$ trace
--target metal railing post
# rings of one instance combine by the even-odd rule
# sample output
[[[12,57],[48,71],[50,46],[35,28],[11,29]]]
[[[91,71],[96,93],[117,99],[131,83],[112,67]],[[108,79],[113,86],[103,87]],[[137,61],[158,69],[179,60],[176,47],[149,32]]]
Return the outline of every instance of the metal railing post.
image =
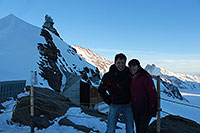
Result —
[[[34,123],[33,119],[34,115],[34,91],[33,93],[34,87],[33,88],[34,80],[34,76],[35,74],[32,70],[31,72],[31,80],[30,95],[30,121],[31,129],[31,133],[34,133]]]
[[[161,110],[160,101],[161,97],[160,99],[160,76],[157,76],[157,87],[158,101],[158,108],[157,121],[157,133],[160,133],[160,128],[161,124],[160,115]]]

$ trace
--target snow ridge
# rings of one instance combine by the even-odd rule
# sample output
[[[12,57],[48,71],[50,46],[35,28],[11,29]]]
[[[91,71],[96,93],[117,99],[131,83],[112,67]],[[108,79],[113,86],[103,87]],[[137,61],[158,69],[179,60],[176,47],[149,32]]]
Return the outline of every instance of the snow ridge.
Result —
[[[187,74],[178,74],[171,72],[168,71],[158,67],[155,65],[154,64],[150,65],[149,64],[145,67],[145,71],[146,69],[150,74],[155,75],[160,75],[162,80],[171,84],[172,84],[181,89],[200,89],[200,76]]]
[[[94,53],[92,50],[84,48],[80,46],[73,46],[76,50],[79,55],[80,56],[88,62],[97,67],[98,67],[99,71],[103,74],[106,72],[108,72],[109,68],[109,67],[114,63],[106,59],[98,54]]]

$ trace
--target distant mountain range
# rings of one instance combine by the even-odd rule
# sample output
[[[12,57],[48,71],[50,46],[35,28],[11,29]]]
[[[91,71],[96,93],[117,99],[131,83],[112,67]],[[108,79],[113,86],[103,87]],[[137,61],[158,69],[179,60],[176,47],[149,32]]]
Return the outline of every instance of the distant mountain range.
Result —
[[[145,68],[147,71],[153,75],[160,75],[162,80],[168,83],[172,84],[180,89],[200,89],[200,76],[196,75],[186,74],[178,74],[171,72],[168,71],[158,67],[156,65],[152,64],[153,65],[147,65]]]

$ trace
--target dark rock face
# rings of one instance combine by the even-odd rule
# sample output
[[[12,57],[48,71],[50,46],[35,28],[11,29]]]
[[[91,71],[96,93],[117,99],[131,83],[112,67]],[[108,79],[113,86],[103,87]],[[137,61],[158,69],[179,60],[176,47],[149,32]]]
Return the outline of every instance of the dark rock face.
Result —
[[[161,119],[161,133],[200,133],[200,124],[197,123],[193,121],[179,116],[169,115]],[[157,121],[153,121],[155,122],[152,122],[150,126],[149,125],[149,129],[148,132],[151,133],[156,133],[156,125]]]
[[[161,92],[165,93],[167,96],[180,99],[181,100],[186,100],[186,101],[188,100],[184,98],[181,94],[178,88],[172,84],[169,83],[163,80],[163,79],[161,76],[160,83],[164,85],[166,89],[162,89]]]
[[[34,113],[34,119],[33,117],[34,126],[40,129],[46,128],[53,124],[53,122],[49,122],[55,119],[57,117],[59,117],[65,114],[68,108],[67,103],[70,103],[70,101],[62,95],[58,93],[48,89],[44,88],[34,88],[34,106],[35,104]],[[17,100],[19,101],[16,106],[15,110],[12,116],[12,121],[15,122],[21,123],[21,124],[30,126],[30,97],[26,96],[19,99]]]
[[[179,98],[177,99],[183,100],[184,99],[181,94],[178,88],[172,84],[166,82],[161,79],[161,82],[168,90],[169,91],[163,90],[164,94],[165,93],[169,96],[175,98]]]
[[[39,68],[42,71],[39,74],[46,80],[48,81],[49,86],[55,90],[55,91],[60,92],[60,90],[62,83],[62,76],[63,76],[56,63],[57,63],[58,56],[61,57],[60,51],[56,46],[54,43],[52,38],[48,31],[44,29],[42,29],[41,34],[45,39],[47,43],[45,44],[38,43],[38,49],[41,56],[40,57],[40,61],[38,62]]]
[[[97,67],[95,71],[94,70],[87,67],[84,67],[83,71],[79,71],[83,80],[85,80],[85,82],[88,82],[86,83],[91,84],[91,82],[96,83],[94,84],[99,84],[100,78],[100,73]],[[90,78],[88,75],[90,72],[92,75]]]

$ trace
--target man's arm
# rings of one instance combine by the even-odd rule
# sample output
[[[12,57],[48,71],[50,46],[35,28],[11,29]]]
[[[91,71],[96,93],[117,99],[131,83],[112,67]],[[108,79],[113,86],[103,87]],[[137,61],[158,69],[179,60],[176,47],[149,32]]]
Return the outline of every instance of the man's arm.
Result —
[[[105,91],[107,91],[109,87],[109,83],[108,80],[105,79],[105,77],[104,75],[101,81],[101,83],[98,88],[98,92],[99,92],[101,97],[103,98],[104,102],[108,104],[109,106],[111,104],[111,100],[110,95]]]

